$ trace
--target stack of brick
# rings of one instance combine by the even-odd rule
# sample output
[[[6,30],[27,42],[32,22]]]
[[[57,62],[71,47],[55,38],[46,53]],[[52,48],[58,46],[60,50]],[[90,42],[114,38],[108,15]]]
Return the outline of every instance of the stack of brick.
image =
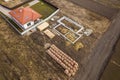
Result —
[[[54,45],[51,45],[51,46],[47,51],[48,54],[62,66],[65,70],[65,72],[64,70],[65,74],[69,76],[70,78],[70,76],[74,76],[78,69],[78,63],[75,61],[70,57],[58,48]]]

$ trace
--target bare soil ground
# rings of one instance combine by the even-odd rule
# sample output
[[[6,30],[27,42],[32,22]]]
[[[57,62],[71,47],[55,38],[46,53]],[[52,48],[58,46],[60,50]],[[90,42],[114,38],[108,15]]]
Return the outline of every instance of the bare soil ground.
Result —
[[[108,27],[110,23],[110,21],[104,17],[90,11],[83,8],[72,3],[67,0],[50,0],[52,1],[48,1],[50,2],[57,6],[57,7],[61,9],[59,14],[57,15],[61,16],[65,16],[63,15],[67,16],[80,24],[82,24],[85,28],[89,28],[94,30],[94,33],[89,37],[85,37],[87,36],[82,37],[78,42],[82,42],[84,44],[84,48],[77,52],[74,50],[73,49],[73,45],[70,45],[66,47],[66,42],[64,39],[62,45],[61,42],[63,40],[59,40],[58,38],[59,42],[58,41],[56,42],[61,44],[60,45],[58,44],[59,47],[63,49],[63,51],[67,51],[65,52],[72,56],[75,60],[80,61],[79,63],[81,64],[84,59],[84,58],[88,56],[92,48],[94,48],[94,47],[96,43],[108,28]]]
[[[22,3],[26,1],[29,1],[27,0],[11,0],[8,2],[6,2],[3,0],[1,2],[0,0],[0,4],[1,4],[10,8],[11,8]]]
[[[105,5],[98,3],[99,1],[98,0],[97,1],[93,1],[93,0],[68,0],[78,5],[77,5],[85,8],[89,10],[106,17],[109,19],[112,20],[116,14],[116,13],[118,13],[118,9],[116,9],[112,7],[106,6]],[[98,1],[98,2],[97,1]]]
[[[107,6],[109,6],[115,8],[120,8],[120,0],[93,0]]]
[[[108,28],[110,21],[104,17],[89,11],[74,4],[66,0],[50,0],[51,3],[55,4],[59,8],[61,9],[59,14],[57,15],[61,16],[65,15],[79,23],[85,26],[85,28],[90,28],[94,30],[94,33],[89,37],[84,36],[77,42],[81,42],[83,43],[85,47],[82,49],[78,51],[75,51],[72,44],[68,46],[66,46],[66,40],[59,36],[57,36],[52,40],[51,40],[40,32],[38,31],[34,33],[29,36],[21,36],[14,31],[4,20],[0,18],[0,47],[1,45],[0,52],[0,75],[0,79],[6,80],[48,80],[51,78],[59,78],[62,80],[76,80],[73,78],[68,78],[63,72],[63,68],[59,65],[45,53],[44,44],[50,42],[48,43],[53,43],[59,47],[62,50],[79,63],[80,67],[79,71],[77,72],[81,72],[81,66],[83,70],[83,67],[87,59],[85,58],[89,58],[90,54],[90,53],[95,46],[95,45],[103,34],[105,33]],[[57,80],[59,79],[54,79]]]
[[[55,5],[62,10],[60,12],[64,15],[65,15],[74,20],[78,22],[79,23],[80,23],[84,26],[92,29],[96,32],[100,33],[104,33],[107,29],[109,24],[109,20],[108,19],[104,17],[94,13],[88,10],[86,10],[86,9],[76,5],[72,3],[68,0],[50,0],[49,2],[53,3]]]
[[[120,48],[119,50],[120,46],[120,37],[119,40],[115,46],[115,49],[113,50],[113,54],[104,72],[100,80],[119,80],[120,78],[119,73],[120,75]]]
[[[65,76],[61,69],[61,67],[57,64],[54,65],[54,60],[52,64],[51,61],[52,59],[46,54],[44,49],[42,45],[41,47],[42,44],[40,39],[41,36],[36,34],[34,37],[31,37],[35,40],[36,40],[35,36],[37,36],[37,40],[40,40],[40,42],[36,43],[29,37],[25,36],[23,36],[23,37],[16,33],[15,32],[12,28],[7,25],[5,21],[4,21],[0,18],[0,37],[0,46],[3,46],[0,49],[0,68],[0,79],[4,80],[8,79],[6,80],[49,80],[51,78],[58,78],[58,74],[61,78],[61,79],[65,80],[67,79],[63,77]],[[40,43],[40,45],[38,44]]]

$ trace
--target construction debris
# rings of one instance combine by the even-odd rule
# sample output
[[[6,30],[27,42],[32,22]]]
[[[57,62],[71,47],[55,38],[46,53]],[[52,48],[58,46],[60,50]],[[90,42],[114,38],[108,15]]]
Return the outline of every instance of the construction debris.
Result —
[[[64,71],[66,75],[70,77],[75,75],[75,74],[77,71],[79,66],[77,62],[70,57],[65,53],[58,48],[54,45],[51,45],[51,46],[47,51],[48,54],[62,66],[65,70],[66,71]]]

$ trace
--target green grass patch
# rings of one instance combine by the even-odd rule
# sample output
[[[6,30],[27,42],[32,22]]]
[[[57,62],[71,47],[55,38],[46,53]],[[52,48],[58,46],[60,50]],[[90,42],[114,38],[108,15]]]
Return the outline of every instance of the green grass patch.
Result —
[[[51,14],[57,10],[57,8],[52,6],[44,1],[43,0],[39,0],[41,1],[36,4],[32,6],[31,7],[31,8],[42,15],[42,19],[44,19],[51,15]]]

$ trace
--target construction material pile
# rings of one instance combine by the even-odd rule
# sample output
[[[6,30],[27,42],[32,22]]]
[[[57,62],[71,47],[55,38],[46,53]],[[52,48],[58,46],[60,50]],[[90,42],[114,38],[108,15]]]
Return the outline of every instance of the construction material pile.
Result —
[[[65,72],[64,70],[65,74],[69,76],[70,78],[70,76],[74,76],[78,69],[78,63],[75,61],[70,57],[58,48],[54,45],[51,45],[51,46],[47,51],[48,54],[62,66],[65,70]]]

